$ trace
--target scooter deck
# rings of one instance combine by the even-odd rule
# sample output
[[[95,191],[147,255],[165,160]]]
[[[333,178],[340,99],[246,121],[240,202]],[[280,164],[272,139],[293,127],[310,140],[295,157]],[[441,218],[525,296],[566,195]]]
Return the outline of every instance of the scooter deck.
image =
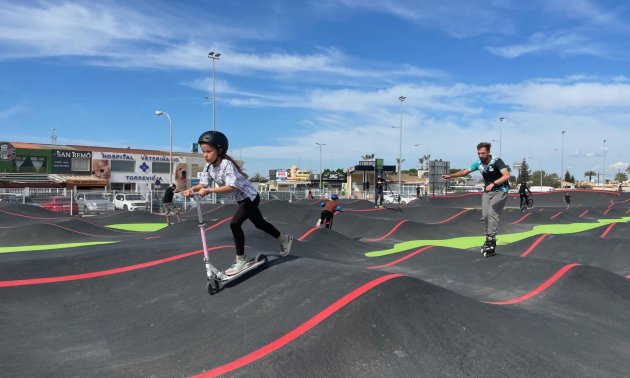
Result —
[[[257,261],[256,262],[256,258],[251,258],[247,263],[247,267],[237,273],[233,275],[226,275],[224,270],[221,275],[219,279],[221,283],[226,283],[260,266],[265,264],[268,260],[264,259]]]
[[[214,274],[211,278],[209,278],[206,286],[207,290],[210,295],[216,294],[218,292],[228,283],[249,272],[260,267],[268,262],[268,258],[262,254],[258,254],[255,258],[248,260],[247,267],[236,274],[232,275],[227,275],[223,272],[218,272],[218,274]]]

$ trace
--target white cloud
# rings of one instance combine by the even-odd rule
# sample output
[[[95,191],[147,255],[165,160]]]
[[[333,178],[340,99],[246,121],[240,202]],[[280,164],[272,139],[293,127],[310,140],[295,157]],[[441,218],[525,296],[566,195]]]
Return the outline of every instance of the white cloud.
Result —
[[[29,110],[26,106],[22,104],[19,104],[14,106],[7,109],[0,110],[0,119],[8,119],[16,115],[25,113]]]

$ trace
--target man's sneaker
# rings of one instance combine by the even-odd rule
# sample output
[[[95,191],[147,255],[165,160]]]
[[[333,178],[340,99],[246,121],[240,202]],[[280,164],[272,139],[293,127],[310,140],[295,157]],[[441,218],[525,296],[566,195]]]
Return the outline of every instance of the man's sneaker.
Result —
[[[280,255],[282,256],[286,256],[290,253],[291,246],[293,239],[293,235],[285,234],[285,240],[287,240],[283,243],[281,243],[280,251]]]
[[[238,273],[247,268],[248,264],[246,256],[243,256],[243,259],[239,259],[237,258],[233,264],[229,268],[225,270],[225,274],[229,276],[234,275]]]

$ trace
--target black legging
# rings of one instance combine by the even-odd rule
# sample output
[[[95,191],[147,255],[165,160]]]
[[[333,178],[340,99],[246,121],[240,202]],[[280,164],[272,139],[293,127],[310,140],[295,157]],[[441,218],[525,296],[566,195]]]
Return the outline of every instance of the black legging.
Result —
[[[254,201],[248,198],[238,202],[238,208],[232,218],[230,225],[234,238],[236,250],[236,254],[239,256],[244,256],[245,241],[245,237],[241,227],[245,220],[248,219],[255,225],[255,227],[262,230],[275,238],[279,237],[281,233],[270,223],[264,219],[258,207],[260,201],[260,197],[258,194],[254,200]]]
[[[521,193],[520,196],[520,206],[522,207],[527,204],[527,200],[528,196],[527,194]]]

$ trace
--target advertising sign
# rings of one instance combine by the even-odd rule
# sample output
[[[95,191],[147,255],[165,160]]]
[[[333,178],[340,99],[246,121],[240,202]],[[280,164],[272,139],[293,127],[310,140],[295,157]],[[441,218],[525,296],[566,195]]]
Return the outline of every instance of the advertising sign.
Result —
[[[83,159],[90,160],[92,157],[92,153],[88,151],[62,150],[51,150],[52,159],[51,166],[51,173],[72,173],[72,159]]]
[[[276,181],[284,181],[288,179],[288,174],[287,170],[283,169],[277,169],[276,172]]]
[[[15,160],[14,159],[16,155],[16,150],[14,146],[9,143],[5,142],[0,142],[0,160],[7,161]]]

